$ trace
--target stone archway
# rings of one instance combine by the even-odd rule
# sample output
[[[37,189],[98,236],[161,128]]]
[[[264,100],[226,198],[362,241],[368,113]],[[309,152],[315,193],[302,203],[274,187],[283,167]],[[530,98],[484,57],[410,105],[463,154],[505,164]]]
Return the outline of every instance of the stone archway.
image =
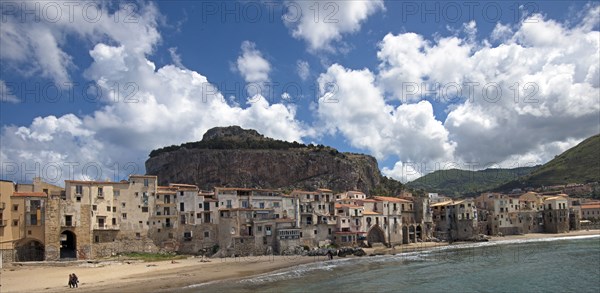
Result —
[[[68,230],[66,230],[61,233],[60,259],[71,258],[77,258],[77,247],[76,236],[74,232]]]
[[[417,225],[416,228],[416,239],[421,240],[422,242],[423,238],[423,233],[421,225]]]
[[[20,262],[39,261],[43,261],[45,255],[44,246],[39,240],[29,238],[22,241],[16,247],[16,261]]]
[[[402,243],[405,244],[409,244],[409,237],[408,228],[407,226],[403,226],[402,229]]]
[[[371,228],[367,234],[367,239],[369,247],[370,245],[371,247],[373,243],[381,243],[385,244],[385,234],[383,230],[377,225],[376,225]]]

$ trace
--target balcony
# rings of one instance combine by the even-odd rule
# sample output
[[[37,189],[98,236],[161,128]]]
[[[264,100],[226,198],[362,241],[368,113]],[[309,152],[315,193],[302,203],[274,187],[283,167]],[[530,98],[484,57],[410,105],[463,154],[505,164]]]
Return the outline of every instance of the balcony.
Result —
[[[6,203],[2,202],[0,204],[0,210],[4,210],[5,208],[5,204]]]
[[[174,202],[156,202],[156,205],[166,207],[176,207],[176,203]]]
[[[0,220],[0,227],[4,227],[7,226],[7,220]]]
[[[103,225],[95,224],[93,228],[95,230],[120,230],[119,225]]]

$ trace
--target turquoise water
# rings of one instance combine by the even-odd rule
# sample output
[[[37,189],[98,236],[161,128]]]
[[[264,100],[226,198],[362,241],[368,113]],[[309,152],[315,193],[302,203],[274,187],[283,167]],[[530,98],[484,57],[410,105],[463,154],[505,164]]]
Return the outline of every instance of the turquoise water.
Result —
[[[185,288],[186,292],[360,292],[536,292],[600,292],[600,236],[576,236],[567,238],[535,240],[513,240],[459,245],[450,247],[437,247],[428,251],[403,253],[392,256],[381,256],[320,261],[283,270],[236,281],[218,282],[197,285]]]

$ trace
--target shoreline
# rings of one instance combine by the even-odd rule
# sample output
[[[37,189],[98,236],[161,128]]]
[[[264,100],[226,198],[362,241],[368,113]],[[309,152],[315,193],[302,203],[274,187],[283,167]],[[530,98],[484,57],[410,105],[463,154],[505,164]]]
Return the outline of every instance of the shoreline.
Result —
[[[81,283],[79,288],[74,290],[85,292],[161,292],[174,290],[192,286],[199,286],[204,283],[228,280],[236,280],[273,272],[304,264],[322,262],[326,260],[326,256],[256,256],[254,257],[226,258],[216,258],[203,261],[199,258],[192,257],[175,261],[141,262],[110,261],[94,263],[79,263],[72,265],[59,267],[44,265],[36,265],[18,266],[8,265],[2,269],[0,277],[0,292],[30,292],[34,291],[49,292],[63,292],[68,289],[67,283],[68,275],[74,272],[78,275]],[[393,248],[365,248],[366,255],[380,255],[416,252],[444,246],[450,246],[477,242],[455,242],[451,244],[444,242],[423,242],[414,244],[397,246]],[[536,233],[521,235],[509,235],[501,237],[493,236],[489,242],[512,240],[529,240],[592,235],[600,235],[600,230],[581,230],[558,234],[550,234]],[[352,256],[347,258],[360,258]]]

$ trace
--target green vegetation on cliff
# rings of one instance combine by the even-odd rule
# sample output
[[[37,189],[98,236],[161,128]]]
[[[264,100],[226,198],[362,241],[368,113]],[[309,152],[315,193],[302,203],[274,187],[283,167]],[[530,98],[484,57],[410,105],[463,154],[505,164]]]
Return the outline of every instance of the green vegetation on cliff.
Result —
[[[517,179],[500,186],[497,190],[509,190],[515,188],[548,186],[555,185],[562,185],[572,183],[583,183],[600,182],[600,135],[595,135],[583,141],[576,146],[564,152],[534,171]]]
[[[426,175],[406,184],[406,186],[415,189],[420,189],[429,192],[435,192],[450,196],[476,195],[480,193],[497,187],[503,184],[533,171],[540,166],[533,167],[523,167],[511,169],[488,169],[476,171],[471,171],[455,169],[445,170],[438,170]]]

